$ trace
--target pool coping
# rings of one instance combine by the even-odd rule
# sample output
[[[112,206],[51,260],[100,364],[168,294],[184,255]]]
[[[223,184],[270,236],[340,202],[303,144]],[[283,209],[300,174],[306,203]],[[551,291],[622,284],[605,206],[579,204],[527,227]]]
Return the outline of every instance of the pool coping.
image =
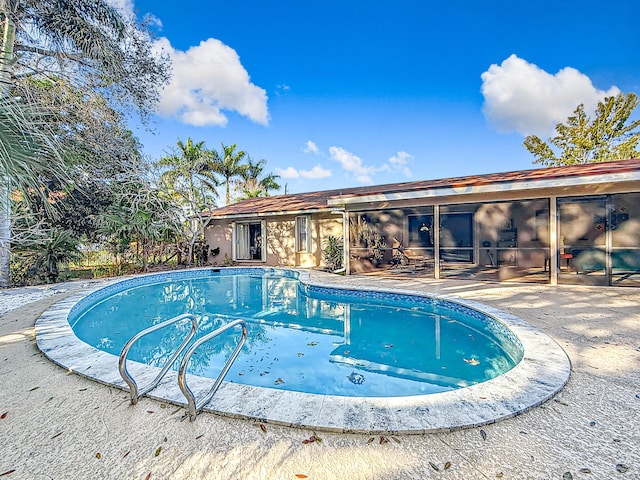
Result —
[[[490,316],[508,327],[520,341],[524,350],[524,357],[513,369],[493,379],[471,386],[448,392],[402,397],[348,397],[314,394],[245,385],[225,381],[204,411],[233,417],[308,429],[348,433],[393,434],[416,434],[447,431],[490,424],[525,412],[547,401],[559,392],[569,380],[571,366],[568,356],[554,340],[538,329],[512,314],[475,301],[405,289],[366,287],[336,284],[332,276],[332,283],[321,283],[321,273],[294,269],[275,269],[298,272],[300,281],[311,286],[410,295],[446,300],[477,310]],[[67,319],[72,308],[86,296],[98,290],[130,279],[160,275],[156,273],[100,281],[54,304],[39,317],[35,325],[37,346],[48,359],[74,373],[128,391],[118,371],[118,357],[90,346],[76,337]],[[146,395],[151,398],[185,407],[187,401],[178,387],[177,374],[171,370],[155,390]],[[128,369],[140,385],[150,381],[160,369],[129,360]],[[189,374],[189,386],[197,398],[208,391],[213,380]],[[212,268],[181,271],[187,274]],[[266,270],[258,266],[255,270]]]

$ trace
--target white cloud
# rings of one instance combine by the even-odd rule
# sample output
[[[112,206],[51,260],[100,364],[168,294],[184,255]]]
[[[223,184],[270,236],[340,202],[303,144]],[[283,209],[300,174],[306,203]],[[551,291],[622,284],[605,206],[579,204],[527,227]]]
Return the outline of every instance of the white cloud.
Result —
[[[412,173],[408,165],[409,163],[414,157],[408,153],[404,151],[398,151],[397,154],[389,158],[389,163],[394,170],[400,171],[408,178],[412,177]]]
[[[354,175],[356,179],[359,183],[368,184],[373,183],[372,175],[377,172],[385,169],[385,167],[379,168],[371,167],[363,165],[362,159],[356,155],[343,149],[344,148],[333,146],[329,148],[330,157],[334,160],[339,162],[344,170]]]
[[[329,170],[325,169],[319,165],[315,165],[311,170],[300,170],[300,176],[307,179],[320,179],[330,177],[333,173]]]
[[[492,64],[481,76],[483,84],[481,89],[484,99],[483,112],[486,118],[498,131],[507,132],[515,131],[523,135],[535,134],[545,136],[552,133],[556,123],[565,121],[579,104],[584,104],[585,112],[594,112],[598,102],[607,96],[612,96],[621,92],[615,86],[606,91],[596,89],[588,77],[574,68],[566,67],[552,75],[513,54],[499,65]]]
[[[278,175],[282,178],[286,178],[291,179],[299,178],[300,174],[299,174],[298,170],[293,167],[290,166],[285,169],[283,169],[276,167],[274,170],[276,175]]]
[[[311,170],[303,170],[305,169],[298,170],[294,167],[290,166],[285,169],[275,168],[275,173],[283,178],[293,179],[302,177],[302,178],[315,180],[330,177],[333,173],[329,170],[325,169],[319,165],[315,165]]]
[[[119,11],[121,15],[127,19],[131,19],[135,17],[133,2],[133,0],[107,0],[107,3]]]
[[[160,114],[166,117],[174,117],[186,124],[197,126],[224,126],[229,121],[223,111],[235,111],[257,123],[267,124],[269,119],[266,91],[251,83],[249,75],[241,63],[237,52],[217,39],[210,38],[184,52],[173,48],[167,38],[159,38],[154,45],[157,52],[163,51],[170,56],[173,66],[171,83],[162,92],[159,107]]]
[[[284,84],[278,84],[276,87],[276,94],[280,96],[287,94],[291,89],[292,88],[288,85]]]
[[[311,153],[315,154],[319,153],[319,150],[317,146],[313,141],[309,140],[310,141],[307,141],[304,148],[304,152],[307,153]]]

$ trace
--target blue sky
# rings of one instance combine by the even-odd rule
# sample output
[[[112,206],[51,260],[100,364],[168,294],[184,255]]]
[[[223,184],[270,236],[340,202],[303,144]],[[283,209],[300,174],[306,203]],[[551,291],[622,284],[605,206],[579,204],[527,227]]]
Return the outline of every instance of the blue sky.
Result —
[[[111,0],[126,11],[154,17],[157,49],[169,54],[174,62],[172,83],[164,90],[153,134],[141,129],[136,131],[147,155],[154,160],[171,151],[177,140],[190,137],[215,149],[235,143],[255,160],[266,159],[268,170],[278,174],[288,193],[536,168],[522,143],[526,135],[534,133],[548,139],[556,121],[564,121],[580,102],[590,110],[605,96],[621,92],[640,92],[640,41],[636,22],[640,15],[638,0],[583,1],[472,1],[442,2],[412,0],[382,1],[192,1]]]

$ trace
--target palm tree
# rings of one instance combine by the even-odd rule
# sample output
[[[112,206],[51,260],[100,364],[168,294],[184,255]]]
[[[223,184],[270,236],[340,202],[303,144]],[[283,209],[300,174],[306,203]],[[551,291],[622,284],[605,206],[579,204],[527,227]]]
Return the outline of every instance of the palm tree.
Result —
[[[249,156],[246,168],[242,176],[242,181],[237,184],[242,193],[240,200],[261,197],[268,197],[270,190],[278,190],[280,187],[276,180],[281,177],[272,173],[262,175],[264,168],[266,164],[266,160],[262,159],[255,163]]]
[[[205,148],[204,142],[194,143],[192,139],[188,138],[185,144],[179,139],[177,143],[178,151],[172,155],[164,157],[157,163],[159,167],[165,169],[160,178],[166,189],[169,196],[175,199],[183,210],[185,224],[188,228],[189,238],[189,248],[187,258],[187,264],[192,265],[194,245],[202,234],[210,220],[207,212],[215,207],[216,188],[219,184],[214,172],[215,153]]]
[[[159,90],[168,79],[165,63],[152,55],[149,37],[136,25],[127,21],[105,0],[0,0],[0,24],[2,31],[0,42],[0,287],[9,284],[11,225],[10,193],[13,189],[41,192],[46,205],[46,190],[43,186],[43,178],[66,179],[64,147],[48,125],[46,116],[63,114],[43,108],[31,94],[31,84],[24,79],[43,80],[65,77],[80,90],[101,92],[106,101],[124,107],[134,105],[144,120],[157,100]]]
[[[213,162],[213,170],[218,174],[223,177],[226,191],[225,200],[225,204],[228,205],[231,203],[230,186],[234,179],[242,178],[247,168],[247,165],[243,164],[242,161],[247,153],[243,151],[236,151],[237,145],[226,146],[222,143],[222,153],[220,154],[215,151],[216,157]]]

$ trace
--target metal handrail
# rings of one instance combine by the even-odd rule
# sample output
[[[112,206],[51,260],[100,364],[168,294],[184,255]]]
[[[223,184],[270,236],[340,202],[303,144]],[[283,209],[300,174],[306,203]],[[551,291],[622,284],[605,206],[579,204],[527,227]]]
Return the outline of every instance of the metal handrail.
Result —
[[[119,370],[120,374],[129,387],[129,391],[131,396],[131,404],[136,404],[139,397],[156,388],[171,366],[186,347],[195,334],[197,329],[197,320],[194,314],[183,314],[147,328],[135,335],[126,343],[121,352],[119,359]],[[139,390],[136,382],[129,373],[126,364],[127,356],[133,344],[141,338],[153,332],[185,319],[191,319],[191,330],[178,348],[153,381]]]
[[[231,366],[235,360],[246,340],[248,332],[248,328],[247,323],[243,320],[235,320],[198,339],[186,352],[180,364],[178,375],[178,383],[181,390],[187,399],[188,403],[188,411],[191,422],[195,420],[197,415],[205,405],[209,403],[218,389]],[[200,402],[196,402],[195,396],[189,387],[186,382],[186,370],[190,359],[196,349],[206,342],[237,326],[242,326],[242,336],[235,349],[225,364],[213,385],[205,397]]]

